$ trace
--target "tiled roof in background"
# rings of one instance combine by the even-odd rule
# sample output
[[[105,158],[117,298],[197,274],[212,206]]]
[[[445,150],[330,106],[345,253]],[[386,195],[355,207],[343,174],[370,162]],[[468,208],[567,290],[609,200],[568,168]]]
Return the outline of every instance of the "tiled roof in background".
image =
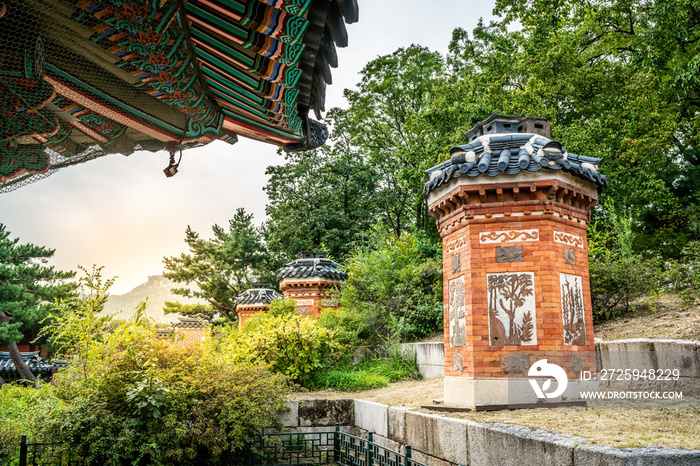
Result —
[[[348,276],[342,269],[341,265],[329,259],[325,258],[325,255],[321,253],[300,253],[298,259],[284,265],[277,276],[278,281],[288,278],[290,279],[297,278],[318,277],[339,280],[347,280]]]
[[[46,362],[39,355],[39,350],[32,352],[26,352],[20,353],[22,358],[32,373],[39,376],[50,376],[54,370],[60,367],[64,367],[65,363],[61,362],[51,363]],[[17,370],[9,352],[0,352],[0,376],[6,381],[13,380],[18,378]]]
[[[262,304],[266,305],[276,299],[281,299],[282,295],[274,290],[268,285],[256,284],[249,289],[239,294],[236,299],[235,304],[238,305]]]

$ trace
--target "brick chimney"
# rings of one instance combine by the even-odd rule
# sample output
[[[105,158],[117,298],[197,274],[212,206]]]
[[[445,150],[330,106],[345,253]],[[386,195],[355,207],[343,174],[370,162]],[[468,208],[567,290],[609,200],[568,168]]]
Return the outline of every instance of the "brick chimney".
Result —
[[[564,396],[578,395],[580,370],[595,371],[594,346],[586,233],[591,208],[597,204],[598,193],[606,184],[606,178],[597,171],[601,159],[582,156],[567,152],[558,141],[550,140],[550,124],[545,119],[493,114],[466,133],[470,143],[450,149],[451,159],[426,171],[430,178],[424,189],[430,213],[437,221],[443,244],[445,374],[444,389],[445,404],[470,407],[535,402],[537,397],[527,378],[528,369],[543,357],[564,368],[569,379],[568,388]]]
[[[281,268],[277,278],[279,282],[279,288],[285,299],[292,297],[296,302],[298,311],[302,315],[312,315],[317,316],[321,311],[323,307],[330,307],[329,303],[322,303],[329,295],[329,291],[333,288],[338,288],[347,280],[348,276],[342,269],[341,265],[327,258],[324,253],[314,252],[300,252],[296,260],[286,264]]]
[[[239,328],[245,321],[258,312],[267,312],[270,302],[274,300],[283,297],[278,293],[272,289],[270,284],[253,284],[250,289],[243,292],[238,295],[235,302],[236,306],[236,310],[239,318]]]

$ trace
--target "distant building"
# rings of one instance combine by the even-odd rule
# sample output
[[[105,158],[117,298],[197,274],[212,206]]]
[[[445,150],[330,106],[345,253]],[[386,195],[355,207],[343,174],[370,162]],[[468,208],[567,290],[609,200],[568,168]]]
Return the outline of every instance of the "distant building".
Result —
[[[157,334],[159,338],[173,338],[174,344],[185,347],[209,340],[211,337],[211,325],[207,322],[197,318],[187,317],[180,317],[178,322],[172,324],[170,328],[158,330]]]
[[[34,351],[30,352],[21,352],[20,354],[23,360],[31,372],[38,378],[40,378],[47,382],[51,381],[53,373],[58,369],[65,366],[65,363],[57,361],[52,363],[46,362],[40,355],[40,351]],[[18,372],[9,352],[0,351],[0,377],[4,382],[8,382],[20,379]]]
[[[323,307],[331,307],[332,305],[324,301],[331,297],[330,290],[339,288],[348,278],[341,265],[327,258],[324,253],[312,252],[301,252],[296,260],[288,263],[281,268],[277,278],[279,282],[279,288],[285,299],[292,298],[296,301],[298,311],[302,315],[318,315]]]
[[[239,326],[242,326],[244,322],[258,312],[267,312],[269,305],[274,299],[279,299],[283,296],[271,288],[270,284],[253,284],[251,288],[239,294],[235,301],[237,313],[239,318]]]

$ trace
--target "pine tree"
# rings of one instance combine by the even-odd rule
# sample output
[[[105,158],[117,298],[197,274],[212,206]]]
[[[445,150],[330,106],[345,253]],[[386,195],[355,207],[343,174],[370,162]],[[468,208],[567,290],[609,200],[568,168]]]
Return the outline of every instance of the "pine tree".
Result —
[[[47,304],[59,299],[71,296],[77,286],[73,283],[67,283],[66,280],[74,277],[75,273],[55,270],[53,266],[45,265],[56,251],[31,244],[19,244],[19,238],[12,239],[5,226],[0,223],[0,344],[7,346],[20,378],[34,381],[35,377],[21,358],[17,343],[26,337],[32,337],[36,334],[49,311]]]

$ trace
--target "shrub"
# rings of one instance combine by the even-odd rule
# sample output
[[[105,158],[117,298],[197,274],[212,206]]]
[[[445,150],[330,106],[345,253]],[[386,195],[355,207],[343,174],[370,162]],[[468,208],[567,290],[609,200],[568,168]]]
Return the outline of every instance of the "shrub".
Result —
[[[374,231],[372,241],[369,246],[355,250],[347,262],[348,279],[341,300],[341,306],[347,311],[365,319],[366,325],[372,332],[366,339],[370,342],[377,342],[394,332],[402,341],[426,336],[442,328],[442,320],[435,319],[437,307],[442,305],[442,263],[441,248],[428,240],[424,233],[417,231],[407,232],[398,238],[390,232]]]
[[[697,303],[698,294],[700,289],[700,241],[693,241],[688,243],[682,251],[682,256],[680,260],[671,261],[667,265],[664,281],[667,287],[678,294],[681,299],[681,305],[685,308],[693,306]]]
[[[403,316],[395,320],[392,325],[398,338],[402,341],[409,341],[416,340],[427,337],[438,331],[443,329],[444,322],[442,302],[422,302],[415,306],[411,306],[407,308]]]
[[[281,315],[271,315],[267,313],[260,313],[247,320],[241,332],[232,333],[233,338],[231,342],[241,358],[246,358],[251,361],[261,361],[269,365],[275,371],[285,375],[294,381],[304,385],[313,373],[323,367],[327,367],[339,355],[341,347],[335,340],[335,332],[321,325],[314,319],[296,315],[285,314]]]
[[[293,315],[297,313],[296,302],[293,298],[289,298],[285,299],[276,299],[270,302],[267,313],[270,315],[274,316]]]
[[[588,232],[591,295],[594,321],[606,320],[616,315],[633,310],[635,301],[646,295],[658,296],[661,283],[661,265],[658,260],[645,258],[641,255],[633,252],[633,245],[635,237],[633,215],[628,211],[622,211],[609,200],[603,206],[600,213],[602,219],[590,225]]]
[[[319,324],[335,332],[335,338],[339,345],[350,352],[359,344],[361,340],[367,338],[372,335],[373,331],[369,324],[369,319],[365,316],[358,312],[353,312],[346,308],[339,307],[335,308],[326,308],[320,315],[318,320]]]
[[[6,464],[11,465],[18,464],[20,435],[25,434],[31,439],[33,434],[39,432],[43,425],[42,420],[48,412],[58,411],[62,408],[63,402],[55,396],[50,386],[40,382],[37,388],[25,386],[13,383],[6,383],[0,387],[0,464]]]
[[[122,465],[219,464],[223,453],[243,447],[251,436],[276,423],[276,414],[285,404],[288,385],[285,376],[272,374],[264,364],[241,360],[234,364],[235,355],[219,351],[204,343],[190,348],[180,348],[157,338],[152,329],[125,322],[101,343],[95,344],[86,365],[71,365],[56,381],[55,394],[65,401],[65,409],[48,417],[45,437],[58,441],[67,441],[91,464]]]
[[[613,258],[605,260],[595,260],[590,262],[590,277],[592,304],[594,321],[606,320],[614,316],[634,309],[633,303],[641,297],[656,293],[659,289],[660,283],[660,266],[658,261],[644,259],[639,256]]]

